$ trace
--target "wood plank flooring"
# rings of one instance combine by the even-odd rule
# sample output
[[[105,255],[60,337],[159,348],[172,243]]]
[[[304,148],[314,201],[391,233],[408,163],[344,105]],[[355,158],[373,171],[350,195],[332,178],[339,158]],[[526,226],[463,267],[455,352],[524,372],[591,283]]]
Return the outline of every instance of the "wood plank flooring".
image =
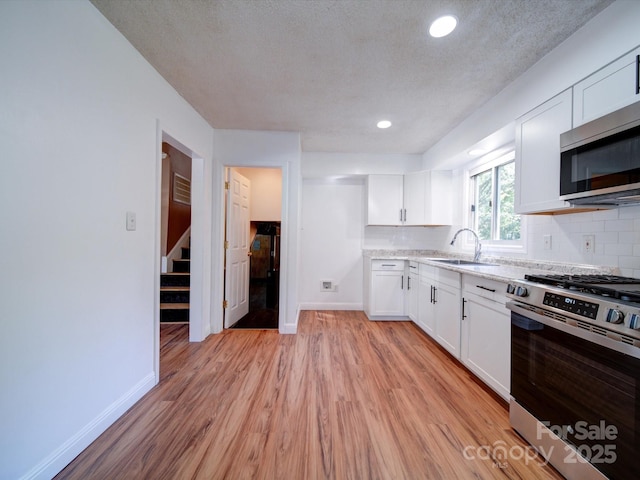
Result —
[[[297,335],[280,335],[274,330],[228,330],[199,344],[188,344],[187,325],[161,325],[161,382],[58,475],[56,479],[412,479],[561,479],[560,474],[533,456],[526,443],[510,429],[505,405],[472,379],[472,375],[410,322],[369,322],[362,312],[302,312]]]

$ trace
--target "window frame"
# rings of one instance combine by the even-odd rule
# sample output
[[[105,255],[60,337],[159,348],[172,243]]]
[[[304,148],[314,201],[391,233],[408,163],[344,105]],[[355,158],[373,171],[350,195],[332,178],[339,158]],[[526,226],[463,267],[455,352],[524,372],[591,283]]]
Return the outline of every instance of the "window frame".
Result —
[[[487,154],[476,163],[468,169],[465,176],[467,184],[467,198],[465,204],[465,221],[468,228],[475,229],[475,218],[476,213],[472,211],[472,206],[475,202],[475,182],[473,177],[486,171],[493,170],[492,175],[491,195],[492,199],[492,211],[491,240],[480,240],[483,247],[483,251],[490,251],[520,253],[526,253],[526,216],[520,214],[520,238],[517,240],[497,240],[493,239],[499,226],[498,211],[497,191],[498,183],[498,168],[509,163],[513,162],[515,167],[515,149],[510,149],[509,151],[501,153],[496,157],[494,152]],[[463,248],[473,248],[473,242],[466,240]]]

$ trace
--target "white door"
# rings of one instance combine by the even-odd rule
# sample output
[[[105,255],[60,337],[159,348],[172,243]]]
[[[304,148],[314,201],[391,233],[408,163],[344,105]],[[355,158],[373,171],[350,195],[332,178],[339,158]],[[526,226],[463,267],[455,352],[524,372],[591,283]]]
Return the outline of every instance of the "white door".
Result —
[[[233,169],[228,169],[228,179],[226,225],[225,298],[227,303],[224,322],[225,328],[229,328],[249,312],[249,280],[250,259],[249,255],[250,229],[249,201],[250,197],[250,181]]]

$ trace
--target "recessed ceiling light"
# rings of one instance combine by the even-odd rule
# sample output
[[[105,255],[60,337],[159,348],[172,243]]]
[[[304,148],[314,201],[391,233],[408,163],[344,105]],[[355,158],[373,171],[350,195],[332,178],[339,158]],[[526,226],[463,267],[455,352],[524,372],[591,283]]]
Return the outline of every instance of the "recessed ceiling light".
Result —
[[[385,129],[390,127],[392,124],[390,121],[386,120],[382,120],[377,123],[377,127],[381,129]]]
[[[467,152],[471,156],[478,156],[482,155],[486,153],[486,150],[482,149],[473,149]]]
[[[436,38],[443,37],[451,33],[455,28],[457,24],[457,18],[451,15],[448,15],[437,18],[431,25],[429,29],[429,33],[431,36]]]

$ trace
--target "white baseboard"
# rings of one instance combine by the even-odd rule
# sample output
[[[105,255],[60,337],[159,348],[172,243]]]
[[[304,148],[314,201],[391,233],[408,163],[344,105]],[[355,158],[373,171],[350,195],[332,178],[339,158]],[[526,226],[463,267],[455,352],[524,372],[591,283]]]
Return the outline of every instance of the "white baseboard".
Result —
[[[281,334],[296,334],[297,332],[297,324],[285,324],[284,327],[279,330],[280,335]]]
[[[20,479],[24,480],[39,479],[48,480],[54,477],[121,416],[155,385],[155,373],[151,372],[136,385],[115,402],[107,408],[88,424],[35,466]]]
[[[355,303],[302,303],[298,306],[300,310],[363,310],[363,305]]]

